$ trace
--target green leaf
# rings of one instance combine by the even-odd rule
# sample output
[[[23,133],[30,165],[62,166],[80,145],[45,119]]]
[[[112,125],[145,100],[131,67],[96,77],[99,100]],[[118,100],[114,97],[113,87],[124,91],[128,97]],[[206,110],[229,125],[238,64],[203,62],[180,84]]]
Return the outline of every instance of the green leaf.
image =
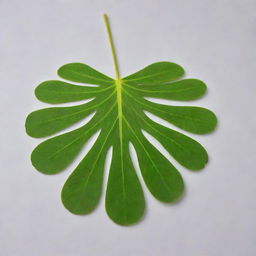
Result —
[[[100,95],[95,99],[91,102],[76,106],[72,107],[60,107],[48,108],[35,111],[28,115],[26,122],[26,131],[30,136],[38,138],[48,136],[60,131],[74,124],[84,118],[88,116],[92,113],[99,107],[104,104],[108,104],[109,99],[114,98],[114,92],[109,93],[107,92]]]
[[[141,85],[146,84],[155,84],[167,82],[177,79],[183,76],[184,75],[184,71],[182,67],[174,63],[166,62],[158,62],[152,64],[137,72],[131,75],[124,78],[123,81],[131,84]]]
[[[175,106],[170,106],[158,104],[139,98],[131,94],[127,91],[126,93],[137,103],[140,104],[143,109],[152,113],[182,129],[196,134],[204,134],[212,132],[215,128],[217,123],[217,119],[214,113],[207,109],[199,107]]]
[[[62,78],[75,82],[91,84],[106,86],[112,85],[114,84],[114,80],[85,64],[79,63],[71,63],[69,64],[63,65],[58,71],[58,75]]]
[[[58,80],[51,80],[41,83],[35,90],[36,97],[43,102],[54,104],[79,101],[89,99],[89,102],[71,107],[52,107],[35,111],[28,115],[25,126],[27,132],[30,136],[39,138],[54,135],[37,146],[31,154],[31,160],[34,167],[39,171],[45,174],[57,174],[69,166],[92,136],[99,132],[98,138],[67,180],[62,190],[61,196],[64,206],[71,212],[75,214],[87,214],[93,211],[97,206],[101,197],[106,156],[109,149],[112,148],[112,157],[105,196],[105,206],[108,216],[116,223],[120,225],[130,225],[138,222],[143,216],[145,209],[145,203],[144,194],[139,177],[143,179],[147,188],[155,198],[163,202],[168,203],[176,201],[183,195],[184,183],[181,175],[175,166],[153,146],[143,133],[145,131],[159,141],[171,156],[181,165],[191,170],[199,170],[205,167],[208,160],[208,154],[201,144],[186,135],[157,123],[148,117],[147,112],[157,116],[183,130],[196,134],[206,134],[212,132],[217,124],[217,119],[213,112],[205,108],[190,106],[173,106],[154,103],[144,98],[149,97],[183,101],[190,101],[203,96],[206,91],[205,83],[197,79],[180,79],[184,74],[184,69],[175,63],[165,62],[154,63],[139,71],[124,78],[120,77],[113,41],[107,17],[104,16],[112,50],[116,75],[116,79],[110,78],[85,64],[77,63],[66,64],[58,70],[59,76],[69,81],[81,83],[86,85],[78,85]],[[137,174],[132,161],[129,148],[130,143],[134,146],[142,176]],[[65,129],[93,114],[90,121],[73,131],[65,132]],[[86,84],[97,85],[93,87]]]
[[[116,122],[115,120],[114,124],[108,123],[110,125],[108,127],[103,129],[95,143],[91,149],[71,175],[66,182],[62,190],[62,201],[65,207],[71,212],[75,214],[87,214],[94,210],[98,204],[100,197],[102,189],[103,175],[105,159],[107,151],[110,145],[109,142],[109,138],[113,136],[113,128]]]
[[[161,98],[165,99],[183,101],[195,100],[201,97],[205,94],[206,90],[206,85],[201,81],[197,79],[183,79],[185,80],[181,80],[174,82],[162,84],[154,84],[154,86],[146,84],[147,85],[142,85],[132,84],[130,85],[124,82],[123,83],[124,87],[126,87],[130,88],[138,94],[145,97]]]
[[[87,124],[80,128],[70,132],[54,137],[43,142],[36,147],[33,151],[31,155],[31,160],[34,167],[39,171],[46,174],[54,174],[59,172],[63,170],[76,156],[78,154],[85,143],[93,134],[98,127],[99,122],[95,118]]]
[[[142,216],[144,211],[145,203],[142,189],[134,168],[131,160],[129,151],[128,142],[128,132],[121,133],[119,130],[119,134],[113,139],[113,153],[108,182],[106,194],[106,211],[110,218],[114,220],[117,224],[126,225],[130,225],[136,223]],[[123,127],[124,130],[127,131],[127,127]],[[117,125],[117,129],[121,129]]]
[[[82,86],[75,85],[61,81],[55,80],[49,80],[51,81],[46,81],[42,83],[36,88],[35,93],[36,97],[40,100],[44,102],[54,104],[70,102],[78,101],[86,99],[90,99],[93,98],[103,91],[109,90],[111,87],[106,88],[102,89],[98,87],[94,87]]]
[[[127,123],[133,136],[132,141],[135,147],[137,154],[141,171],[144,179],[148,188],[153,195],[159,200],[165,202],[172,202],[177,200],[182,194],[184,186],[183,181],[181,176],[175,167],[154,147],[146,139],[143,135],[138,127],[134,129],[127,121]]]

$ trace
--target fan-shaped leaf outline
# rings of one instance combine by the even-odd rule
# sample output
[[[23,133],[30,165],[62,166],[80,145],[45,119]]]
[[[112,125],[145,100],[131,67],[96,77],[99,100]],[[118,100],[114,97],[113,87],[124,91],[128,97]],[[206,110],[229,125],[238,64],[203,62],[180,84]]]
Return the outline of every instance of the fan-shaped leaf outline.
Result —
[[[217,120],[214,114],[206,109],[194,107],[176,107],[172,108],[179,114],[169,112],[172,107],[150,102],[143,98],[149,95],[177,100],[192,100],[200,97],[206,92],[206,86],[202,81],[195,79],[176,80],[185,74],[183,68],[174,63],[166,62],[154,63],[135,73],[122,79],[120,78],[118,66],[109,25],[105,16],[106,23],[111,43],[116,73],[116,80],[112,79],[83,63],[72,63],[64,65],[58,70],[58,74],[64,79],[75,82],[97,84],[99,87],[92,87],[80,86],[56,80],[51,80],[40,84],[35,91],[37,98],[45,102],[55,104],[91,98],[95,98],[91,102],[73,107],[62,107],[50,108],[32,112],[26,120],[26,129],[28,134],[34,137],[42,137],[52,135],[82,119],[93,111],[96,111],[95,117],[89,123],[78,129],[49,139],[39,145],[32,153],[32,163],[39,171],[49,174],[57,173],[63,170],[74,158],[78,153],[83,145],[97,130],[102,129],[99,136],[91,149],[68,179],[62,190],[62,201],[66,208],[76,214],[85,214],[91,212],[96,207],[100,197],[102,184],[105,155],[109,147],[113,145],[113,153],[106,195],[106,210],[111,219],[115,222],[122,225],[129,225],[137,222],[143,215],[145,204],[142,188],[131,161],[128,145],[131,141],[135,148],[144,180],[150,191],[159,201],[170,202],[177,200],[182,194],[184,184],[181,176],[177,170],[142,134],[141,129],[147,130],[153,135],[168,136],[168,140],[177,146],[175,150],[171,149],[163,139],[157,138],[174,158],[181,164],[190,169],[195,170],[203,168],[208,160],[207,152],[199,143],[180,133],[155,123],[146,116],[143,111],[146,110],[157,115],[162,112],[167,113],[164,119],[185,130],[195,133],[208,133],[215,129]],[[152,165],[148,165],[143,159],[143,151]],[[47,154],[51,153],[51,147],[55,150],[55,155],[50,158]],[[83,177],[87,177],[85,185],[81,187],[79,182],[83,182]],[[47,126],[43,126],[45,117],[49,117]],[[78,136],[71,143],[69,138],[73,136]],[[203,127],[200,122],[209,124],[207,128]],[[75,108],[83,110],[72,113]],[[53,121],[62,120],[60,125]],[[59,158],[54,157],[63,151]],[[197,119],[188,115],[196,115]],[[59,148],[69,150],[65,152]],[[87,181],[92,177],[92,182]],[[81,199],[80,194],[85,196]],[[81,112],[86,114],[80,116]],[[92,168],[89,163],[93,163]],[[88,192],[85,187],[89,187]],[[192,128],[196,124],[196,128]]]

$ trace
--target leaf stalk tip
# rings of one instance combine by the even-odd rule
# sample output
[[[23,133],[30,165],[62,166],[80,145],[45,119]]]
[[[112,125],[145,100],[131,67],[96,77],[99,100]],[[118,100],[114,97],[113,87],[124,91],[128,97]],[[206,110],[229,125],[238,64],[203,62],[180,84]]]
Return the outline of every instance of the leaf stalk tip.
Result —
[[[119,70],[117,57],[115,47],[113,40],[113,38],[110,26],[109,21],[107,14],[103,14],[103,17],[107,31],[108,36],[110,44],[112,54],[114,65],[114,67],[116,75],[116,80],[120,80],[120,74]]]

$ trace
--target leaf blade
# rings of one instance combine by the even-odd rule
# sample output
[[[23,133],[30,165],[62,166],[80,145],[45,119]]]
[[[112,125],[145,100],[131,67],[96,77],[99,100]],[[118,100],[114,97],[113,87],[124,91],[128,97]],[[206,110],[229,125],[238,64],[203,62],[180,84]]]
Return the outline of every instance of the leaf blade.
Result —
[[[55,174],[60,172],[64,170],[75,158],[82,148],[83,146],[96,131],[98,129],[99,121],[94,117],[90,122],[80,128],[72,131],[49,139],[39,144],[33,151],[31,155],[31,161],[34,167],[39,171],[45,174]]]
[[[164,99],[182,101],[189,101],[197,99],[201,97],[205,94],[207,88],[205,84],[201,81],[197,79],[185,79],[181,80],[169,83],[161,84],[139,85],[139,86],[131,84],[132,85],[126,84],[123,85],[127,87],[128,91],[130,89],[137,92],[139,94],[144,97],[160,98]]]
[[[137,104],[134,105],[141,105],[137,108],[140,108],[158,116],[180,128],[187,131],[197,134],[206,134],[212,132],[216,128],[217,122],[217,118],[215,114],[211,111],[205,108],[188,106],[173,106],[154,103],[143,98],[135,94],[130,91],[124,90],[125,94]]]
[[[183,134],[163,126],[156,123],[151,120],[144,115],[144,123],[143,128],[158,140],[173,157],[182,165],[187,168],[191,170],[200,170],[205,167],[208,161],[208,155],[206,151],[202,146],[202,145],[191,138]]]
[[[141,172],[144,180],[149,190],[154,197],[163,202],[173,202],[180,198],[183,192],[184,188],[184,184],[181,176],[175,167],[154,147],[146,139],[143,135],[139,130],[134,130],[131,126],[127,120],[126,121],[132,133],[134,138],[132,141],[135,148],[137,154]]]
[[[116,112],[111,110],[109,112],[107,125],[102,129],[96,141],[86,156],[82,160],[77,167],[69,177],[65,183],[62,190],[61,195],[63,205],[73,214],[87,214],[93,211],[96,207],[100,199],[102,188],[103,176],[106,154],[110,146],[111,142],[110,142],[113,135],[113,130],[117,121]]]
[[[90,102],[85,104],[72,107],[59,107],[47,108],[35,111],[29,114],[26,120],[25,126],[27,134],[32,137],[39,138],[48,136],[56,133],[72,125],[93,113],[95,110],[95,104]]]
[[[113,146],[112,160],[108,179],[105,204],[105,208],[108,215],[114,222],[120,225],[131,225],[137,222],[142,218],[145,207],[145,201],[142,188],[130,157],[129,142],[133,144],[137,155],[142,176],[149,190],[156,199],[165,202],[174,202],[182,195],[184,188],[182,177],[174,166],[146,139],[141,130],[145,131],[155,137],[180,164],[191,170],[198,170],[203,168],[208,160],[207,152],[200,144],[189,137],[154,122],[144,114],[144,110],[156,115],[184,130],[199,134],[203,134],[213,131],[217,123],[216,116],[209,110],[196,107],[188,107],[168,106],[154,103],[147,100],[142,97],[153,97],[184,101],[197,99],[205,94],[206,86],[201,80],[193,79],[175,80],[184,74],[183,68],[175,63],[165,62],[154,63],[139,71],[122,79],[119,78],[115,81],[85,64],[75,63],[66,64],[59,69],[58,73],[62,78],[72,81],[82,83],[97,84],[99,87],[89,87],[76,85],[56,80],[48,81],[40,84],[35,91],[37,98],[47,103],[56,104],[94,98],[91,102],[73,107],[49,108],[36,111],[31,113],[26,120],[26,130],[29,135],[35,137],[45,137],[56,133],[66,128],[94,112],[96,113],[92,120],[84,126],[71,132],[54,137],[40,144],[32,153],[31,160],[36,169],[46,174],[52,174],[60,172],[72,161],[92,134],[101,129],[100,135],[90,150],[67,180],[62,190],[62,202],[69,211],[75,214],[87,214],[93,211],[98,204],[102,189],[103,173],[106,154],[109,147]]]
[[[174,80],[184,75],[184,69],[180,66],[177,64],[169,62],[156,62],[135,73],[128,76],[122,79],[124,81],[129,83],[142,84],[147,84],[162,83]]]
[[[113,79],[107,76],[87,65],[82,63],[70,63],[64,65],[58,69],[58,75],[63,78],[71,81],[76,82],[90,84],[94,84],[98,85],[107,86],[113,85],[114,81]]]
[[[43,102],[54,104],[64,103],[77,101],[94,98],[95,97],[100,93],[106,90],[110,89],[110,87],[106,88],[92,87],[80,86],[72,84],[57,80],[50,80],[42,83],[37,86],[35,90],[35,94],[38,99]]]
[[[197,134],[206,134],[212,132],[216,128],[217,122],[217,118],[213,112],[205,108],[189,106],[170,106],[158,104],[157,105],[151,102],[147,101],[148,102],[144,105],[146,110],[162,118],[172,124],[186,131]]]
[[[107,94],[105,91],[101,96],[89,102],[84,104],[71,107],[57,107],[47,108],[35,111],[29,114],[25,122],[26,133],[32,137],[39,138],[48,136],[56,133],[74,124],[84,118],[88,116],[97,110],[101,112],[98,108],[102,105],[111,103],[114,100],[112,100],[114,92]]]
[[[113,143],[113,147],[112,160],[109,174],[106,194],[105,207],[107,213],[110,218],[116,223],[120,225],[131,225],[139,221],[142,217],[144,213],[145,205],[145,201],[142,189],[130,157],[128,142],[125,138],[120,144],[120,139],[117,135]]]

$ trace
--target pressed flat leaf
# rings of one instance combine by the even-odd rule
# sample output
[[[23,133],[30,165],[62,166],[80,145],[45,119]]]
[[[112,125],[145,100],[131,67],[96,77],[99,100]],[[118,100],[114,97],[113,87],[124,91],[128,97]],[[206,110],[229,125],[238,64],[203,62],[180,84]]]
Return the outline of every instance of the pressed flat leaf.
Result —
[[[87,214],[91,212],[95,209],[98,204],[102,190],[102,186],[104,166],[105,158],[106,154],[105,150],[98,152],[98,144],[97,142],[91,150],[81,162],[68,179],[65,184],[62,190],[62,201],[65,207],[71,212],[75,214]]]
[[[106,86],[113,85],[114,81],[114,80],[85,64],[79,63],[71,63],[69,64],[63,65],[58,71],[58,75],[63,78],[74,82],[93,84]]]
[[[124,83],[124,87],[128,87],[128,89],[130,88],[134,91],[136,91],[138,95],[139,94],[146,97],[159,98],[167,99],[171,100],[186,101],[198,99],[204,95],[207,89],[205,83],[197,79],[185,79],[178,81],[169,83],[161,84],[152,84],[146,85],[148,84],[142,85],[131,85]]]
[[[66,208],[71,212],[75,214],[85,214],[89,213],[95,209],[99,201],[102,189],[103,173],[106,153],[109,148],[111,143],[111,139],[114,135],[113,130],[117,121],[116,114],[117,112],[113,111],[108,113],[108,120],[109,120],[101,131],[99,136],[91,149],[88,153],[83,159],[78,166],[70,176],[66,182],[62,190],[62,201]]]
[[[185,106],[187,107],[179,106],[171,106],[154,103],[139,97],[130,92],[126,91],[126,94],[129,95],[130,99],[134,99],[135,103],[141,105],[141,108],[150,112],[158,116],[171,123],[184,130],[197,134],[204,134],[212,132],[216,127],[217,123],[217,119],[214,113],[207,109],[199,107],[195,107]]]
[[[145,109],[169,122],[182,129],[196,134],[205,134],[211,132],[215,129],[217,122],[216,116],[212,112],[207,109],[199,107],[194,107],[184,106],[186,107],[178,106],[169,106],[165,105],[155,104],[151,102],[147,102],[147,107],[145,104]],[[158,108],[155,107],[158,105]]]
[[[135,223],[140,220],[143,215],[145,206],[144,198],[142,189],[131,160],[129,152],[128,141],[118,135],[115,139],[113,145],[113,153],[109,176],[108,180],[108,184],[106,194],[106,209],[107,213],[112,220],[117,223],[121,225],[130,225]]]
[[[55,137],[47,140],[38,145],[34,150],[31,155],[31,159],[32,163],[36,169],[43,173],[48,174],[54,174],[59,172],[63,170],[74,159],[88,139],[99,129],[101,128],[101,122],[112,115],[113,117],[114,108],[116,104],[113,105],[111,101],[104,104],[108,109],[108,111],[103,111],[99,110],[89,122],[85,125],[80,128],[75,130]]]
[[[146,139],[143,132],[148,133],[161,143],[168,152],[178,163],[191,170],[198,170],[203,168],[208,161],[208,154],[201,144],[186,135],[157,123],[150,119],[148,113],[158,116],[181,129],[192,133],[203,134],[211,132],[215,129],[217,122],[216,116],[209,110],[201,107],[164,105],[151,102],[144,97],[160,98],[171,100],[188,101],[197,99],[206,93],[206,85],[198,79],[181,79],[184,74],[184,69],[177,64],[169,62],[160,62],[154,63],[137,72],[123,78],[120,76],[114,46],[108,21],[104,15],[111,46],[116,74],[116,79],[111,78],[85,64],[79,63],[71,63],[63,66],[57,71],[60,77],[69,81],[85,84],[79,85],[57,80],[51,80],[41,83],[35,90],[36,97],[43,102],[54,104],[79,101],[89,99],[89,102],[71,107],[53,107],[35,111],[28,115],[25,126],[28,134],[33,137],[43,137],[54,135],[46,140],[37,146],[32,153],[31,158],[32,163],[37,170],[46,174],[53,174],[61,172],[74,160],[84,146],[95,133],[99,132],[99,136],[65,183],[61,195],[64,206],[71,212],[75,214],[87,214],[93,211],[98,205],[102,191],[105,161],[108,150],[112,148],[112,156],[105,196],[105,208],[108,215],[115,223],[122,225],[130,225],[139,221],[143,216],[145,209],[144,193],[132,161],[129,149],[130,143],[134,146],[137,156],[142,177],[148,189],[155,198],[163,202],[174,202],[183,195],[184,185],[181,175],[174,165],[153,146],[150,141]],[[87,117],[95,112],[90,121],[79,128],[59,135],[55,134]]]
[[[144,84],[148,84],[161,83],[171,81],[179,78],[184,75],[184,69],[180,66],[174,63],[168,62],[158,62],[153,64],[152,64],[137,72],[124,78],[123,79],[124,82],[130,83],[134,83],[139,85]]]
[[[47,174],[54,174],[59,172],[63,170],[71,162],[79,152],[85,143],[92,135],[97,129],[97,121],[92,120],[89,123],[82,127],[73,131],[63,134],[45,141],[38,145],[33,151],[31,156],[31,160],[34,167],[41,172]]]
[[[29,135],[33,137],[45,137],[56,133],[74,124],[84,118],[88,116],[92,113],[99,107],[110,100],[113,95],[106,92],[103,98],[98,98],[88,103],[72,107],[60,107],[48,108],[35,111],[28,115],[25,126],[26,126],[26,130]]]
[[[145,115],[141,114],[140,117],[142,122],[141,125],[142,128],[156,138],[175,159],[182,165],[191,170],[199,170],[203,168],[208,161],[208,156],[206,150],[202,146],[202,145],[197,142],[189,137],[182,134],[178,132],[163,126],[156,123],[150,119]]]
[[[178,127],[184,130],[197,134],[206,134],[212,132],[216,127],[217,123],[217,119],[214,113],[205,108],[197,107],[183,107],[177,106],[179,107],[171,107],[168,109],[170,113],[170,114],[166,116],[166,120],[172,123]],[[163,118],[165,119],[164,115]]]
[[[46,81],[40,84],[35,90],[35,94],[38,99],[44,102],[54,104],[70,102],[79,101],[81,100],[93,98],[99,94],[99,93],[109,89],[109,88],[90,87],[86,86],[81,86],[75,85],[61,81],[55,80],[49,80],[51,81]]]
[[[133,135],[133,139],[132,141],[135,147],[137,154],[141,171],[146,184],[152,194],[159,200],[165,202],[172,202],[178,199],[182,194],[184,187],[183,181],[181,176],[175,167],[154,147],[148,142],[141,132],[135,130],[134,131],[130,124],[129,127]]]
[[[33,165],[41,172],[48,174],[58,173],[67,167],[77,155],[85,143],[97,130],[102,129],[101,133],[92,148],[68,179],[62,190],[62,201],[66,208],[74,214],[87,214],[95,209],[101,196],[104,165],[107,150],[113,145],[112,160],[108,180],[105,205],[107,214],[116,223],[123,225],[130,225],[140,220],[144,214],[145,204],[144,195],[130,156],[129,147],[129,141],[133,143],[136,151],[142,176],[149,190],[156,199],[165,202],[173,202],[183,195],[184,185],[182,178],[177,170],[144,136],[140,130],[144,130],[156,138],[174,158],[182,165],[191,170],[198,170],[203,168],[208,160],[207,152],[199,143],[185,135],[156,123],[145,115],[145,110],[162,118],[182,129],[195,133],[208,133],[214,129],[217,121],[215,115],[207,109],[196,107],[167,106],[148,101],[143,98],[159,91],[159,97],[172,99],[189,100],[197,98],[203,95],[206,88],[203,82],[195,79],[182,80],[169,83],[163,83],[175,79],[183,74],[183,70],[180,66],[164,62],[150,65],[152,77],[142,78],[146,71],[136,74],[138,85],[134,80],[124,79],[97,87],[80,86],[58,81],[48,81],[40,85],[36,91],[37,97],[41,100],[52,104],[74,101],[89,98],[94,98],[90,102],[72,107],[59,107],[43,109],[32,113],[27,117],[26,128],[29,135],[36,137],[42,137],[51,135],[66,128],[96,111],[92,121],[78,129],[47,140],[39,145],[33,152],[31,157]],[[157,73],[162,65],[164,66],[164,78]],[[146,94],[144,90],[150,91],[151,94]],[[165,89],[169,94],[165,97]]]
[[[96,105],[95,102],[91,102],[85,104],[73,107],[62,107],[48,108],[32,112],[27,118],[26,123],[26,129],[28,134],[33,137],[43,137],[51,135],[66,128],[75,123],[88,116],[95,111],[94,106]]]

